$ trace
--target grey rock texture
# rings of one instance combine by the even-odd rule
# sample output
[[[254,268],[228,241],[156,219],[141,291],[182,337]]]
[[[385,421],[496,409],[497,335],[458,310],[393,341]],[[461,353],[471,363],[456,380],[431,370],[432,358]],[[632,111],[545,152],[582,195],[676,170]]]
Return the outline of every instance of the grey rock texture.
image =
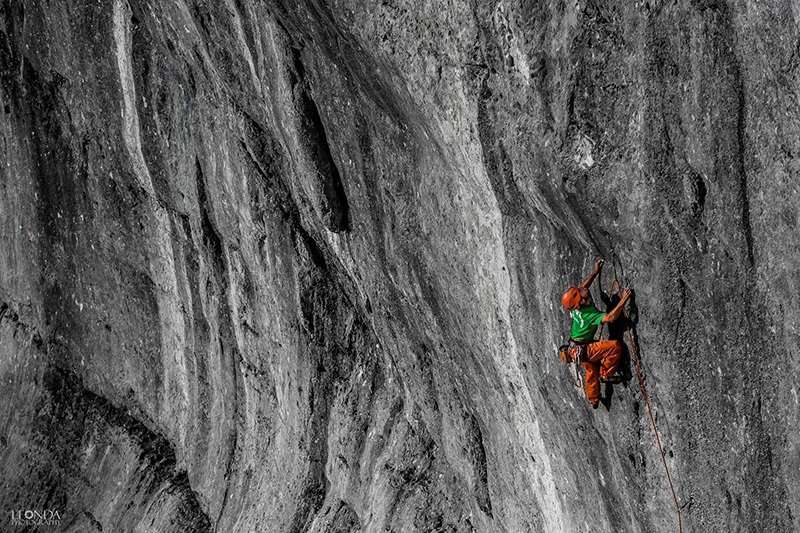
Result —
[[[637,339],[647,386],[687,532],[800,531],[800,357],[800,213],[800,7],[788,0],[575,1],[323,0],[3,0],[0,4],[0,470],[0,529],[12,531],[10,510],[58,509],[61,531],[218,532],[676,532],[677,518],[637,379],[607,389],[603,408],[593,412],[554,353],[569,325],[558,299],[563,289],[583,278],[598,255],[609,261],[598,284],[606,290],[613,275],[636,289]]]

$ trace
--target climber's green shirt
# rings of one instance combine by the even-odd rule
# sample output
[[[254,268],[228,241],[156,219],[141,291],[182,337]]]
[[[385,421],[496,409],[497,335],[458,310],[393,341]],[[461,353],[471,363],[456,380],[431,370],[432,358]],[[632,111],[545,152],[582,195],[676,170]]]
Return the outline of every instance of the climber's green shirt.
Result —
[[[592,303],[571,312],[572,322],[570,337],[575,340],[591,340],[594,336],[598,326],[601,322],[602,318],[605,314],[597,309],[593,303]]]

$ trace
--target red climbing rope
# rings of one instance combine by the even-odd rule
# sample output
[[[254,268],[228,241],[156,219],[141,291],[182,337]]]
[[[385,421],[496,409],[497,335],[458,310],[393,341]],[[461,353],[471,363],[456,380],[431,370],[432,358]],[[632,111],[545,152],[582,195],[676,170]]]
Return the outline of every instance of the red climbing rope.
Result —
[[[677,514],[678,522],[678,532],[682,533],[681,511],[664,453],[663,447],[660,440],[659,434],[646,389],[631,329],[627,312],[623,307],[623,312],[626,319],[626,330],[628,334],[632,356],[636,370],[643,398],[645,403],[652,427],[653,432],[665,471],[667,480]],[[610,299],[616,285],[617,290],[617,294],[621,294],[621,286],[617,279],[613,279],[608,294]]]

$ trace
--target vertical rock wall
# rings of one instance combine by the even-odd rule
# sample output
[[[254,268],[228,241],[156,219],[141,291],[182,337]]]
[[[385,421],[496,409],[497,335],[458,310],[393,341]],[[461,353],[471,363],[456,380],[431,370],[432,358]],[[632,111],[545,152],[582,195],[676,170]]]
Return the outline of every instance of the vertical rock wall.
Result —
[[[800,11],[790,1],[552,2],[282,0],[49,2],[4,0],[0,5],[0,239],[0,369],[3,530],[11,509],[58,509],[63,531],[675,531],[676,515],[635,372],[626,359],[627,384],[607,388],[603,408],[593,413],[554,354],[569,322],[557,299],[563,289],[585,277],[597,255],[609,261],[599,283],[605,290],[614,276],[636,288],[638,353],[682,513],[683,531],[788,531],[800,528],[798,407],[800,250],[797,179],[800,168]]]

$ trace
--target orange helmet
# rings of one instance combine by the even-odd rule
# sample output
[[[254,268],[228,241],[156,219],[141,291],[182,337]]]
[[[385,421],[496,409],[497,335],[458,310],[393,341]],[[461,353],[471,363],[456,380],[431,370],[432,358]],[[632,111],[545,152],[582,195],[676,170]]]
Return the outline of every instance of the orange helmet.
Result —
[[[572,286],[562,295],[561,300],[562,304],[566,309],[570,310],[574,310],[578,309],[581,298],[580,292],[578,288],[574,286]]]

